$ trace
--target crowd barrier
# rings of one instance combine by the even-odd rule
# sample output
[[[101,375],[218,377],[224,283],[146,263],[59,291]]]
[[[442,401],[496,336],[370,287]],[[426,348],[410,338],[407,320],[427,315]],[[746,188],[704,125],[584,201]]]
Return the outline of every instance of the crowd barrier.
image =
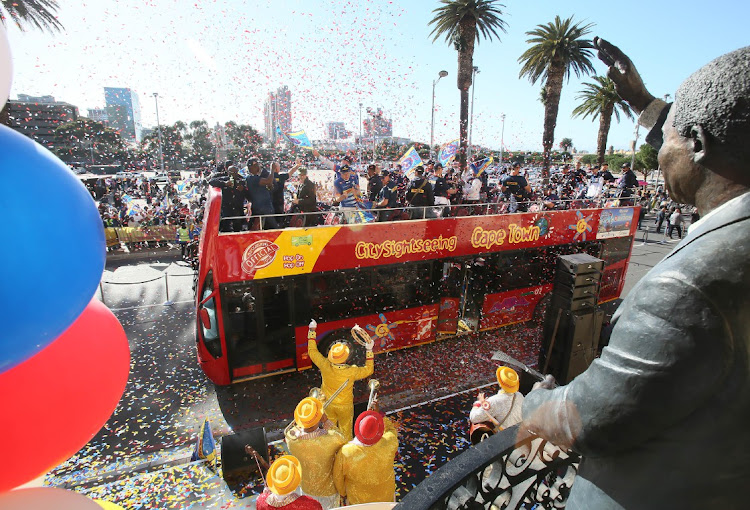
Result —
[[[176,235],[177,226],[144,226],[142,227],[109,227],[105,228],[105,235],[107,247],[115,246],[123,244],[158,241],[169,241],[176,242]]]
[[[105,299],[105,285],[110,286],[123,286],[142,285],[161,280],[163,280],[166,299],[163,303],[149,303],[134,307],[126,307],[129,308],[136,308],[152,306],[160,304],[166,306],[170,306],[176,303],[170,297],[169,278],[192,277],[195,285],[196,272],[180,274],[170,274],[165,271],[156,277],[145,280],[124,282],[100,280],[99,288],[100,294],[100,299],[106,306],[110,306],[114,305]],[[192,299],[188,301],[178,301],[181,303],[188,302],[192,302]],[[178,266],[189,267],[179,263]],[[113,310],[119,310],[119,308],[110,308]]]

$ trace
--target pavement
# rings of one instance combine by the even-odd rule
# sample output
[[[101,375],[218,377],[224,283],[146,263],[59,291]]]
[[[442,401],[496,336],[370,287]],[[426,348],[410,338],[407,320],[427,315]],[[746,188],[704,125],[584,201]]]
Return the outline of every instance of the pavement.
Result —
[[[319,384],[318,371],[310,370],[223,387],[216,387],[205,378],[195,359],[193,316],[192,269],[179,259],[179,250],[162,248],[137,251],[126,254],[110,252],[98,295],[114,312],[124,327],[131,346],[131,375],[120,403],[108,422],[92,440],[73,457],[47,475],[45,484],[86,492],[125,493],[116,488],[126,487],[130,498],[114,498],[126,508],[173,508],[169,506],[151,506],[134,487],[153,487],[157,480],[165,484],[186,480],[190,488],[183,490],[216,495],[212,502],[221,501],[225,490],[220,478],[204,465],[188,462],[200,425],[209,418],[215,435],[220,437],[255,426],[266,426],[271,440],[279,438],[296,402],[307,394],[308,389]],[[541,332],[534,324],[508,326],[484,335],[468,335],[378,356],[374,377],[381,381],[379,399],[384,410],[416,406],[450,394],[459,393],[493,381],[495,363],[490,359],[495,350],[501,349],[530,366],[535,365]],[[648,214],[642,225],[652,230],[640,230],[635,241],[622,296],[626,296],[646,273],[674,248],[678,240],[666,240],[654,234],[653,220]],[[201,503],[193,508],[244,508],[240,506],[213,505],[198,497]],[[363,383],[356,391],[354,400],[367,400],[367,390]],[[456,441],[450,434],[442,434],[443,441]]]

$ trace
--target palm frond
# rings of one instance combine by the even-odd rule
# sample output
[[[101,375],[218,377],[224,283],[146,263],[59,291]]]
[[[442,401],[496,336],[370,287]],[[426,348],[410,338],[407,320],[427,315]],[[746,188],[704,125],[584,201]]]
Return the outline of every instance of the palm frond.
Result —
[[[0,19],[5,24],[6,17],[10,17],[20,30],[24,30],[25,25],[31,25],[40,30],[59,31],[64,28],[55,15],[55,13],[59,7],[56,0],[0,0]]]

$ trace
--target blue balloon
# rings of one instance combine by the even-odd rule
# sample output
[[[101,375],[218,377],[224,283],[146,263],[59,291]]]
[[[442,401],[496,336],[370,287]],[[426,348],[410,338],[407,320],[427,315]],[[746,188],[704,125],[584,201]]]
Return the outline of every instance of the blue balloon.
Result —
[[[106,244],[102,222],[95,203],[86,188],[65,164],[40,144],[0,124],[0,217],[2,221],[4,242],[0,254],[0,312],[3,318],[0,328],[0,373],[30,357],[53,341],[71,325],[92,299],[101,278],[106,259]]]

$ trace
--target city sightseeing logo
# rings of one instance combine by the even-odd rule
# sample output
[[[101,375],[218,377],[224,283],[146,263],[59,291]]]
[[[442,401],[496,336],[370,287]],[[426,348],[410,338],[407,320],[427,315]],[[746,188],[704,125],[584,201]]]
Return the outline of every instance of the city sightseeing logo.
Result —
[[[248,246],[243,253],[241,266],[243,271],[251,276],[258,270],[267,267],[272,263],[279,248],[276,244],[267,240],[260,240]]]

